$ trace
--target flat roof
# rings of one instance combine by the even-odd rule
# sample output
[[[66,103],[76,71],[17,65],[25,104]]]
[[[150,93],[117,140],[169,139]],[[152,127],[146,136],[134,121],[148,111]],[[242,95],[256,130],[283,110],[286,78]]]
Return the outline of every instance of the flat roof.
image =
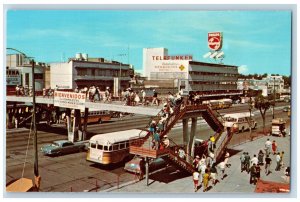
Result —
[[[200,65],[212,66],[227,67],[236,67],[236,68],[239,66],[228,65],[222,64],[208,63],[196,61],[189,61],[189,64]]]

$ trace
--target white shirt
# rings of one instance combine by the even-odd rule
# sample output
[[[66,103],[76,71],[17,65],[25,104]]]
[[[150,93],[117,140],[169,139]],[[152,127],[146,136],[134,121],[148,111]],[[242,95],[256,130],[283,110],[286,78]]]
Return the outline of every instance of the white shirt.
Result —
[[[194,172],[193,175],[193,179],[195,180],[199,180],[199,174],[200,176],[199,172]]]
[[[271,148],[272,142],[270,141],[266,141],[265,144],[265,148]]]
[[[280,162],[280,159],[281,161],[280,155],[276,155],[276,162]]]
[[[256,164],[257,166],[258,162],[258,158],[257,157],[253,157],[251,160],[251,165]]]
[[[224,161],[220,163],[219,164],[220,169],[225,169],[225,162]]]

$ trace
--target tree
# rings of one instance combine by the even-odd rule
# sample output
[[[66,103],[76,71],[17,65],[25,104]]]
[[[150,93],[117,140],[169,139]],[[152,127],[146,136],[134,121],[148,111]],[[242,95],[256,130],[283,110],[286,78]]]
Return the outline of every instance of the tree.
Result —
[[[263,131],[265,135],[265,118],[266,118],[265,116],[266,112],[274,103],[274,102],[266,97],[265,97],[262,95],[258,95],[255,99],[255,108],[259,110],[263,120]]]

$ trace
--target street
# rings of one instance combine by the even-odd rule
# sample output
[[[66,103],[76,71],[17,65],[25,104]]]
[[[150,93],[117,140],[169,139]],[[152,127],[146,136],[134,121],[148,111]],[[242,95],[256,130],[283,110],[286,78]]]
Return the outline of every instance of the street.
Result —
[[[42,178],[40,191],[45,192],[79,192],[97,190],[105,190],[123,183],[134,180],[137,178],[132,174],[123,171],[124,163],[111,166],[100,166],[85,160],[86,152],[83,152],[56,157],[43,156],[39,150],[39,171]],[[27,142],[29,130],[19,129],[21,133],[12,133],[8,130],[6,141],[6,184],[22,176],[22,171],[25,165],[24,173],[24,177],[33,178],[33,157],[32,140],[28,149],[27,158],[26,155]],[[148,121],[146,116],[129,117],[122,121],[116,120],[109,123],[93,125],[88,125],[88,130],[91,135],[100,131],[102,133],[133,128],[144,128]],[[38,148],[45,144],[50,143],[54,140],[67,139],[66,129],[57,126],[51,129],[45,127],[41,125],[38,132]],[[206,124],[198,120],[196,138],[206,139],[214,132]],[[169,137],[178,144],[182,144],[182,131],[181,124],[179,123],[169,132]],[[286,120],[289,119],[286,112],[282,112],[282,107],[289,104],[279,102],[275,109],[275,117],[280,117]],[[239,112],[248,110],[247,104],[235,106],[229,109],[221,110],[218,113]],[[258,129],[252,133],[262,130],[262,121],[260,113],[254,110],[255,119],[258,124]],[[270,128],[272,117],[271,110],[266,113],[266,128]],[[236,134],[233,138],[232,142],[241,135],[249,133],[249,131],[245,131],[244,133]],[[24,164],[25,160],[28,163]]]

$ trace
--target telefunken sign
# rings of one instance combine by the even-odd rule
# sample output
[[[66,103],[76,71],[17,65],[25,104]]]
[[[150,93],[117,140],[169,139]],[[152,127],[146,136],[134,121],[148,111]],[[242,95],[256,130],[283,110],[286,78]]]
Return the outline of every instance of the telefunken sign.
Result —
[[[215,50],[216,51],[221,49],[222,48],[222,44],[223,40],[221,39],[223,39],[222,32],[211,32],[209,33],[208,34],[208,46],[211,50]]]
[[[175,56],[152,56],[152,59],[155,60],[193,60],[193,57],[190,55],[177,55]]]

